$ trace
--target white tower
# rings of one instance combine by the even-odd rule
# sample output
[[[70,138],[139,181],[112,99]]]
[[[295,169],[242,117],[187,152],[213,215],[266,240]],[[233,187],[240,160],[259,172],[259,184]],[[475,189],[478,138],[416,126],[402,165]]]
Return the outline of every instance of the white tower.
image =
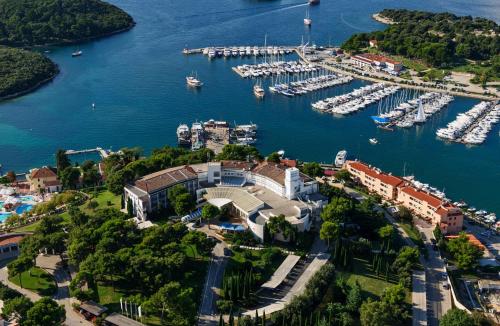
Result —
[[[289,168],[285,170],[285,195],[289,200],[294,199],[295,199],[297,195],[301,192],[302,185],[302,181],[300,177],[300,173],[298,169],[296,168]]]

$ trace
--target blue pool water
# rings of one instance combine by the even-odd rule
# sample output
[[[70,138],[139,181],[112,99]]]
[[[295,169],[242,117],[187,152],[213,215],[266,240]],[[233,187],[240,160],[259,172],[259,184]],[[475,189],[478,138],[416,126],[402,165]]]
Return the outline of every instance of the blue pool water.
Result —
[[[355,32],[375,30],[386,27],[370,18],[372,14],[384,8],[402,7],[432,11],[449,11],[462,15],[479,15],[500,21],[500,7],[497,0],[464,1],[460,0],[425,1],[417,0],[377,0],[354,3],[350,0],[323,1],[309,10],[314,23],[311,29],[305,29],[303,23],[306,10],[305,0],[215,0],[151,1],[110,0],[131,14],[138,24],[132,31],[82,44],[83,57],[71,58],[72,46],[50,48],[50,58],[60,66],[61,73],[53,82],[29,95],[0,104],[0,161],[5,170],[26,171],[31,168],[54,163],[54,154],[58,148],[73,149],[100,147],[116,149],[126,146],[142,146],[147,154],[156,147],[176,144],[175,130],[179,124],[212,118],[240,123],[253,122],[259,124],[259,140],[257,147],[265,154],[280,149],[286,150],[287,156],[332,163],[337,151],[346,148],[351,157],[358,157],[395,174],[415,174],[419,180],[444,190],[454,200],[464,199],[478,208],[500,212],[498,189],[500,182],[500,125],[494,128],[483,146],[467,147],[460,144],[448,144],[436,139],[435,131],[479,101],[459,97],[447,108],[424,125],[407,130],[399,130],[389,133],[376,128],[370,118],[376,111],[376,104],[358,114],[341,119],[311,111],[310,103],[322,98],[348,92],[367,83],[361,81],[313,94],[295,98],[268,95],[263,101],[257,101],[252,92],[252,81],[242,79],[231,70],[232,66],[244,63],[254,63],[254,59],[209,60],[201,55],[184,56],[180,53],[186,45],[191,48],[214,45],[263,45],[265,33],[269,44],[296,45],[303,38],[317,44],[339,44]],[[184,77],[194,70],[205,84],[198,92],[187,89]],[[379,140],[377,147],[367,143],[372,136]]]
[[[15,209],[16,214],[18,214],[19,215],[24,213],[25,212],[29,212],[33,207],[33,205],[25,204],[23,204],[19,206]]]
[[[3,223],[8,217],[12,215],[12,213],[8,212],[10,213],[6,213],[0,212],[0,223]]]

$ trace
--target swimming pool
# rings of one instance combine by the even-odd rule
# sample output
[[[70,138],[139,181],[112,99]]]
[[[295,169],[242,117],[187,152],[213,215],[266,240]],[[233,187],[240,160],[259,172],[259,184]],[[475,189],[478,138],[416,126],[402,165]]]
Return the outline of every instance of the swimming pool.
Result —
[[[34,200],[34,196],[28,195],[23,195],[18,197],[21,201],[21,202],[25,203],[23,202],[33,202]]]
[[[33,205],[25,204],[23,204],[19,206],[15,209],[16,214],[20,215],[31,210],[33,207]]]
[[[13,214],[9,212],[0,212],[0,222],[2,223],[11,215]]]

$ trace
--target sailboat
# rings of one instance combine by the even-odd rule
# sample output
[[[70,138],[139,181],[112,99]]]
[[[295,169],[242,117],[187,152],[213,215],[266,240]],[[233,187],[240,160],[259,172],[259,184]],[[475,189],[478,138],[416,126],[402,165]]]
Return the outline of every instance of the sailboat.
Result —
[[[415,123],[424,123],[426,120],[426,118],[423,106],[421,99],[419,99],[418,102],[418,108],[416,116],[414,120]]]
[[[307,26],[311,26],[312,22],[312,18],[311,20],[309,13],[309,9],[307,9],[306,13],[306,17],[304,19],[304,24]]]

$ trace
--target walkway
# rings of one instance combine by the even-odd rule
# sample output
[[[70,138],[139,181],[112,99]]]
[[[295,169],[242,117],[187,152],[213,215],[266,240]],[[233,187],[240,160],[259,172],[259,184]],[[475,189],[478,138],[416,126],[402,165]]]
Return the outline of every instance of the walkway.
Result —
[[[198,318],[198,325],[217,325],[219,319],[216,310],[216,303],[218,296],[218,291],[222,284],[224,271],[229,257],[229,250],[224,242],[220,242],[214,247],[203,291]]]
[[[45,270],[53,276],[57,285],[57,292],[52,298],[65,308],[66,314],[66,319],[63,325],[68,326],[85,325],[92,326],[93,324],[87,321],[74,311],[72,307],[73,300],[69,297],[69,288],[70,276],[65,270],[60,267],[60,257],[57,255],[49,255],[45,256],[41,256],[37,257],[37,266]],[[0,269],[0,282],[24,295],[34,302],[38,301],[42,297],[36,293],[18,286],[8,280],[8,271],[6,266]]]

